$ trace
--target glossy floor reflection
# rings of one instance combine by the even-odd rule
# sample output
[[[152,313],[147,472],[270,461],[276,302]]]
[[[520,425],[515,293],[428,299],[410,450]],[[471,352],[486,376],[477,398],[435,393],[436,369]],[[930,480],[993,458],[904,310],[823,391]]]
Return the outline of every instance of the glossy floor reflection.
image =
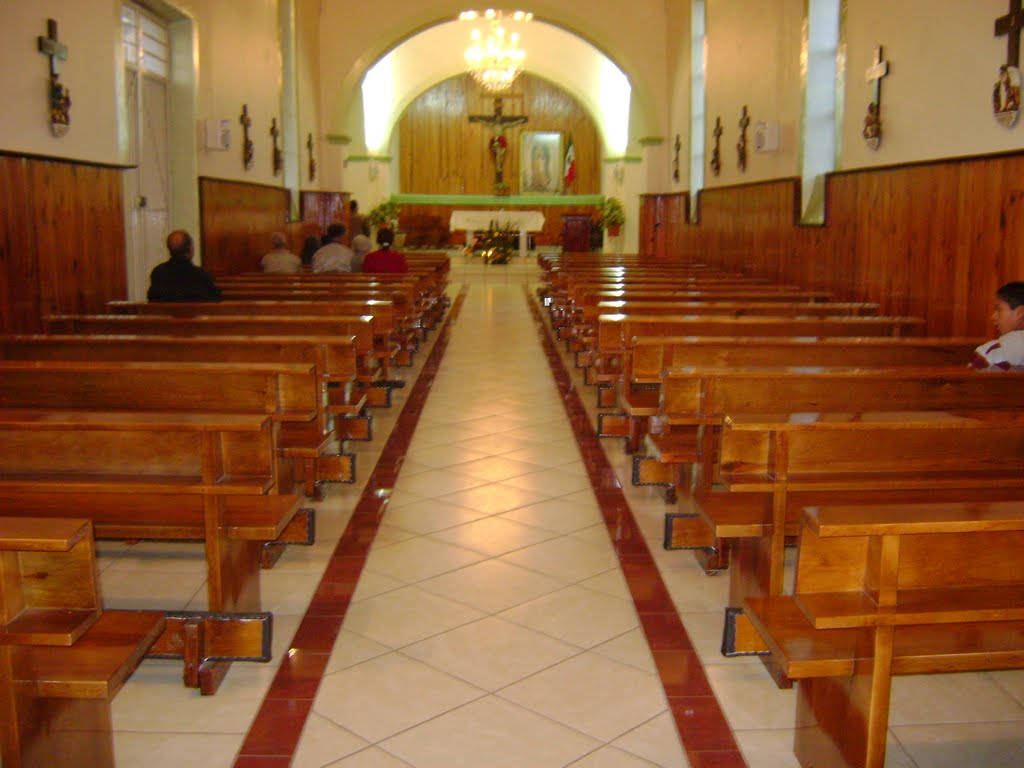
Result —
[[[264,607],[275,612],[275,659],[270,665],[235,665],[218,695],[205,699],[181,687],[179,664],[146,660],[114,702],[116,749],[120,767],[179,765],[184,754],[206,766],[331,768],[533,767],[622,768],[738,766],[792,768],[793,691],[778,691],[755,659],[723,659],[718,652],[727,579],[703,576],[689,553],[661,550],[665,504],[654,489],[630,486],[630,463],[617,442],[596,443],[593,389],[582,385],[562,347],[544,343],[522,287],[535,276],[530,264],[488,268],[455,260],[452,271],[453,291],[470,286],[438,367],[424,348],[392,408],[375,411],[374,443],[357,444],[359,484],[333,487],[318,509],[316,546],[290,549],[273,570],[263,572]],[[1024,748],[1024,672],[898,679],[895,686],[888,766],[1020,765]],[[102,585],[108,606],[204,607],[206,574],[201,554],[192,546],[102,544]]]

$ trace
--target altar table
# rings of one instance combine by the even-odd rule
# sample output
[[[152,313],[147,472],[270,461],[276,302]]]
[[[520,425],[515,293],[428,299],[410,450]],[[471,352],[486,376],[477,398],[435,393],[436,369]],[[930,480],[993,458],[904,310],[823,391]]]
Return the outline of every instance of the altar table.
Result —
[[[509,211],[502,210],[455,210],[451,213],[449,230],[466,230],[466,244],[472,242],[472,232],[488,229],[493,221],[500,227],[512,226],[519,229],[519,254],[525,258],[527,252],[527,232],[542,231],[544,224],[544,216],[542,212],[533,210],[517,210]]]

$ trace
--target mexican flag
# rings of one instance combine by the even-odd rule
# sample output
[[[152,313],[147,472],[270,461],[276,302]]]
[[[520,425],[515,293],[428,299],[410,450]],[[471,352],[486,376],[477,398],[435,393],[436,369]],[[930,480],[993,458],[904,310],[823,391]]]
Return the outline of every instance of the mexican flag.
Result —
[[[571,134],[568,139],[568,145],[564,161],[564,186],[567,191],[576,178],[576,166],[574,146]]]

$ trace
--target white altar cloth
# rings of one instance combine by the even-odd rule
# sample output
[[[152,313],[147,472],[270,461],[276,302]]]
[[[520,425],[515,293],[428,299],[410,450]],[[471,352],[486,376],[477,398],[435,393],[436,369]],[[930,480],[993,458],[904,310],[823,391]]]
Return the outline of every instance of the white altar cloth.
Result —
[[[519,229],[520,234],[519,253],[525,258],[527,251],[527,233],[542,230],[545,222],[543,212],[532,210],[515,210],[510,211],[502,210],[454,210],[450,216],[449,230],[465,230],[467,234],[467,242],[469,242],[473,232],[485,230],[489,228],[492,221],[497,223],[499,227],[511,226]]]

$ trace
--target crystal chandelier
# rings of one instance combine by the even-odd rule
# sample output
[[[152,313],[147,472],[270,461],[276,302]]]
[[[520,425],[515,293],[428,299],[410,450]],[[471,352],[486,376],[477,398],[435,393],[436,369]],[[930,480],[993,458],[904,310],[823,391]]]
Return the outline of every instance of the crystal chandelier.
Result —
[[[472,22],[481,19],[485,22],[485,29],[474,28],[471,34],[471,43],[464,53],[469,71],[480,85],[489,92],[500,93],[509,88],[521,72],[525,53],[519,46],[519,33],[505,28],[508,19],[515,23],[526,23],[534,17],[532,13],[516,11],[508,17],[501,10],[488,9],[482,13],[475,11],[463,11],[458,20]]]

